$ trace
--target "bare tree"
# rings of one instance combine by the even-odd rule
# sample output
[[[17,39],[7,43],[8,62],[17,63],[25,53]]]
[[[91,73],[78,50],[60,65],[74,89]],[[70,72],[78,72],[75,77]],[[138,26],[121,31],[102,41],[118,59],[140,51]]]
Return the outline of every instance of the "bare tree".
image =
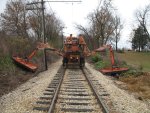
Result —
[[[46,26],[46,36],[48,41],[52,43],[56,43],[59,44],[60,39],[60,35],[62,35],[62,31],[64,27],[64,25],[61,21],[61,20],[56,17],[55,14],[51,13],[53,14],[46,14],[45,18],[46,18],[45,22]]]
[[[113,39],[111,38],[114,34],[114,32],[116,28],[116,24],[115,20],[116,21],[113,13],[114,9],[112,6],[111,1],[112,0],[104,0],[101,8],[98,7],[94,12],[88,15],[88,18],[90,27],[86,28],[83,27],[78,25],[77,28],[82,31],[83,31],[87,34],[89,34],[96,40],[97,44],[98,47],[103,45],[107,43],[109,41]]]
[[[64,25],[62,23],[55,15],[55,13],[51,12],[46,12],[46,10],[44,15],[45,17],[45,34],[47,41],[51,43],[53,46],[54,42],[56,46],[56,41],[58,44],[60,42],[57,42],[59,40],[57,40],[61,33]],[[42,40],[42,14],[40,6],[41,7],[39,4],[35,4],[31,6],[34,7],[32,8],[37,10],[31,10],[28,17],[30,25],[30,29],[32,29],[34,33],[35,36],[34,37],[38,40]]]
[[[95,49],[97,48],[95,47],[93,39],[94,39],[93,36],[94,38],[92,29],[88,28],[86,28],[81,25],[76,24],[76,28],[82,32],[82,34],[84,34],[85,39],[86,37],[85,41],[87,38],[87,43],[91,45],[91,48],[92,50]]]
[[[149,36],[149,38],[150,38],[150,35],[147,27],[148,27],[149,18],[150,18],[149,14],[150,15],[150,4],[148,5],[143,10],[138,10],[136,11],[136,17],[139,23],[143,27],[146,34]],[[150,39],[149,39],[150,40]]]
[[[114,30],[115,30],[114,19],[112,13],[107,9],[109,8],[105,7],[103,8],[99,11],[96,11],[95,15],[94,13],[93,26],[94,31],[93,29],[94,32],[95,30],[95,37],[99,40],[97,41],[101,44],[100,45],[106,44],[108,40],[109,40],[111,35],[112,35]]]
[[[120,39],[121,32],[123,28],[123,23],[122,25],[120,17],[116,16],[115,18],[115,22],[114,20],[115,24],[114,36],[113,41],[115,42],[116,48],[116,52],[118,49],[118,43]]]
[[[31,9],[30,11],[29,9],[28,19],[31,31],[32,29],[33,31],[35,36],[34,37],[38,40],[43,40],[41,39],[42,37],[42,13],[40,7],[42,7],[38,4],[33,4],[33,7],[32,5],[33,9],[35,8],[36,10],[32,10],[32,8]]]
[[[11,0],[7,2],[5,11],[3,12],[5,13],[1,13],[1,24],[2,28],[7,34],[11,35],[15,35],[25,37],[29,36],[27,35],[27,31],[28,27],[27,24],[25,20],[26,16],[26,13],[24,9],[24,2],[21,0]]]

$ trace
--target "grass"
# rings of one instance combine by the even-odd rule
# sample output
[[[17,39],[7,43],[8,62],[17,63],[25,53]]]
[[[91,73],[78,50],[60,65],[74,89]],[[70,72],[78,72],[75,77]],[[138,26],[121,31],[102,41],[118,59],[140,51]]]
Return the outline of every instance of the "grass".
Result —
[[[127,62],[127,64],[131,65],[137,68],[143,68],[141,69],[145,72],[150,72],[150,52],[146,53],[148,52],[126,52],[124,53],[119,53],[117,54],[119,59]]]
[[[10,56],[8,55],[4,56],[6,57],[0,57],[0,75],[1,73],[14,74],[16,70],[16,68]]]

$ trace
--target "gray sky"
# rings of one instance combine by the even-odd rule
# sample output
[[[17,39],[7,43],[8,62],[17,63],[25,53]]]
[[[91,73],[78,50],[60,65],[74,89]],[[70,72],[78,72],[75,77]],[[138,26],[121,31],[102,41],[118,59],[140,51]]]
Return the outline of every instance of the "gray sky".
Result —
[[[74,27],[74,25],[75,23],[80,24],[84,26],[88,26],[86,16],[87,18],[87,15],[95,9],[96,9],[99,3],[99,0],[80,0],[83,2],[79,3],[73,3],[75,4],[69,3],[46,3],[46,8],[55,12],[57,16],[58,17],[63,21],[66,27],[64,30],[65,35],[73,34],[77,36],[78,32]],[[119,47],[129,47],[132,45],[126,40],[129,40],[129,36],[132,28],[133,28],[133,22],[135,22],[134,11],[137,9],[143,8],[145,5],[150,4],[150,0],[113,0],[114,7],[115,5],[117,9],[117,12],[121,17],[124,23],[124,28],[122,34],[121,39],[119,43]],[[7,0],[0,0],[1,7],[0,8],[0,14],[4,10]],[[50,0],[46,0],[48,1]]]
[[[78,33],[78,32],[74,27],[74,25],[75,23],[80,24],[84,26],[88,26],[87,23],[88,20],[86,19],[87,15],[95,9],[96,9],[98,5],[100,0],[82,0],[82,3],[79,4],[75,3],[73,5],[70,3],[52,3],[48,4],[47,2],[47,7],[51,7],[52,10],[57,13],[57,16],[61,18],[64,22],[67,28],[64,31],[67,35],[71,33],[75,34],[76,36]],[[121,17],[124,23],[124,30],[123,28],[121,39],[119,43],[119,47],[131,47],[131,45],[128,41],[130,36],[131,29],[133,28],[133,23],[135,22],[135,18],[134,14],[136,9],[143,8],[145,5],[150,4],[150,0],[112,0],[115,7],[116,7],[117,11],[117,12]]]
[[[0,13],[2,13],[4,9],[7,2],[7,0],[0,0]]]

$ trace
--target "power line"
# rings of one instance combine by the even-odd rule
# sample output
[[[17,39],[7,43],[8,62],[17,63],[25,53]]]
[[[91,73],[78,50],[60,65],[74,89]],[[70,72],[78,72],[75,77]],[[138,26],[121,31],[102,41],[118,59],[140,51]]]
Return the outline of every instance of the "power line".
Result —
[[[83,2],[81,1],[44,1],[47,2],[72,2],[70,3],[77,2]]]
[[[48,4],[50,8],[50,9],[52,12],[53,15],[54,13],[54,12],[50,4],[50,2],[48,2]]]

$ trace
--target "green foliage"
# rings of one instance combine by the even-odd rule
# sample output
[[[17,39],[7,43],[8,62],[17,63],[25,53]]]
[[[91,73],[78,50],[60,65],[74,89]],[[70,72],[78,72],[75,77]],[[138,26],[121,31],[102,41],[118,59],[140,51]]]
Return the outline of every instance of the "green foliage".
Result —
[[[144,49],[146,46],[148,42],[148,38],[149,38],[144,29],[142,26],[139,26],[135,31],[134,29],[135,34],[134,32],[134,37],[132,39],[132,48],[134,49],[138,49],[139,51]]]
[[[97,54],[93,56],[92,55],[91,60],[95,63],[99,61],[102,61],[102,59],[100,55],[98,54]]]
[[[0,57],[0,72],[9,74],[11,74],[9,73],[14,74],[16,70],[16,68],[12,60],[9,55],[4,56],[6,57]],[[8,70],[9,70],[9,71],[8,72]]]
[[[42,52],[44,51],[38,51],[36,55],[36,57],[42,57],[44,53]]]
[[[100,69],[104,68],[109,67],[109,62],[105,61],[99,61],[95,63],[95,65],[96,69]]]
[[[143,71],[143,67],[144,66],[140,65],[138,66],[138,70],[142,72]]]
[[[108,60],[104,60],[100,55],[101,54],[97,54],[93,56],[92,55],[91,59],[94,64],[96,69],[100,69],[105,68],[110,66],[110,64]]]
[[[128,68],[129,67],[126,61],[118,61],[118,64],[116,64],[120,67],[127,67]]]
[[[120,53],[124,53],[124,49],[118,49],[117,52]]]
[[[125,77],[132,76],[138,76],[142,75],[143,72],[140,70],[138,69],[140,68],[136,68],[132,66],[126,65],[127,66],[129,70],[124,73],[122,73],[122,76],[127,76]]]

